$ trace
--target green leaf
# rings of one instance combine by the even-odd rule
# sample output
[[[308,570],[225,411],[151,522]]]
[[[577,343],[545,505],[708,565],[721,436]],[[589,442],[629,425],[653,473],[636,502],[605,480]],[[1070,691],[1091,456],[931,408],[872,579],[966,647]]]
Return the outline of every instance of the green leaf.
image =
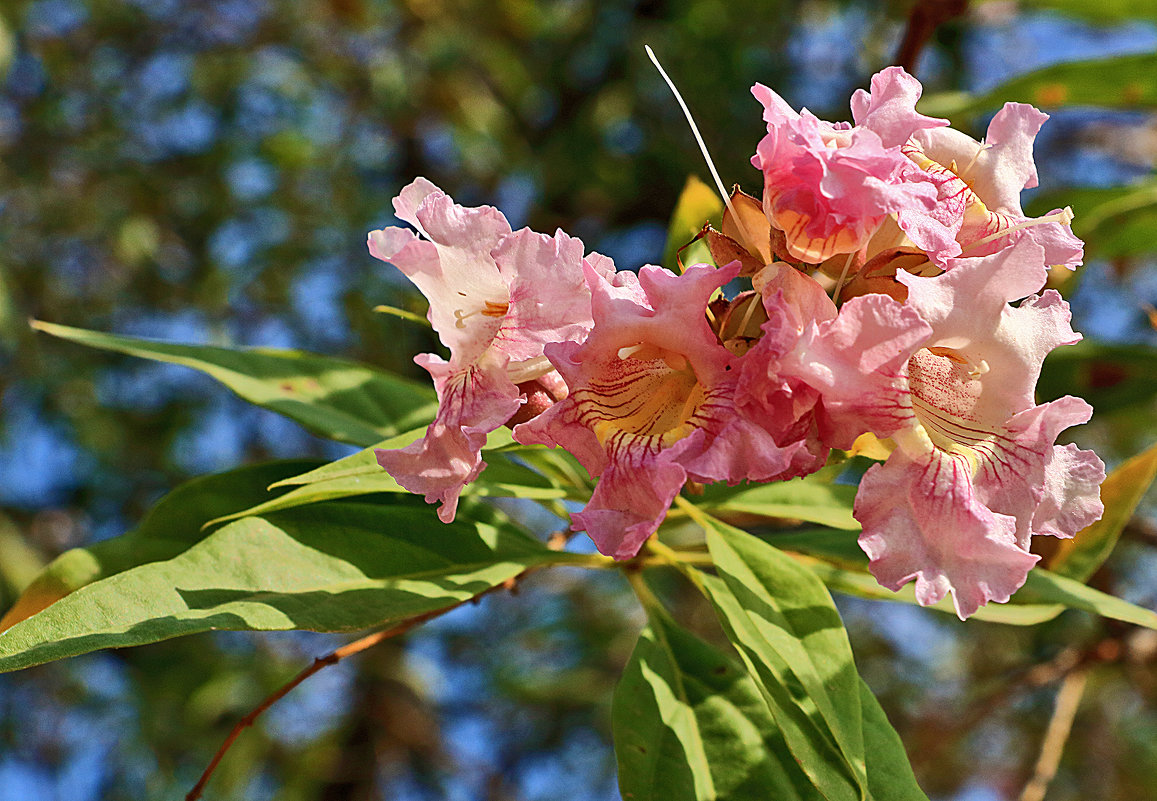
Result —
[[[1005,604],[992,603],[978,609],[971,619],[1018,625],[1034,625],[1054,618],[1067,608],[1079,609],[1103,616],[1157,629],[1157,613],[1099,591],[1066,577],[1036,567],[1029,572],[1025,585]],[[916,604],[914,586],[908,583],[895,593],[879,585],[868,571],[866,555],[853,553],[854,538],[849,533],[832,531],[788,535],[781,540],[784,547],[803,552],[796,560],[809,568],[831,589],[869,599]],[[929,608],[950,615],[956,615],[950,599],[946,598]],[[780,545],[781,538],[777,536],[772,541]]]
[[[353,362],[288,350],[231,348],[172,344],[106,334],[33,320],[33,328],[81,344],[196,369],[211,375],[245,400],[288,417],[320,436],[364,447],[425,424],[432,419],[436,406],[432,389],[424,385]]]
[[[0,634],[0,673],[105,648],[138,645],[209,630],[285,630],[348,631],[393,623],[467,600],[540,564],[589,562],[589,557],[551,551],[511,526],[459,522],[443,525],[428,508],[330,502],[295,510],[293,514],[244,519],[225,526],[170,560],[147,563],[85,586]]]
[[[648,609],[650,623],[643,631],[614,694],[612,715],[621,797],[635,801],[689,801],[701,799],[737,800],[823,801],[792,758],[756,684],[735,660],[674,623],[661,609]]]
[[[1104,593],[1073,579],[1050,572],[1042,568],[1034,568],[1029,574],[1025,583],[1015,596],[1027,603],[1058,604],[1071,609],[1078,609],[1102,616],[1157,630],[1157,612],[1143,608],[1115,596]]]
[[[1072,225],[1074,233],[1085,241],[1085,260],[1093,258],[1108,259],[1139,256],[1157,250],[1152,232],[1157,223],[1157,181],[1150,179],[1136,184],[1107,188],[1071,187],[1034,195],[1026,209],[1027,213],[1038,217],[1058,207],[1071,206],[1075,215]]]
[[[1039,397],[1043,403],[1071,393],[1084,398],[1101,414],[1138,407],[1139,413],[1148,413],[1142,410],[1157,394],[1157,349],[1142,346],[1109,344],[1083,341],[1075,345],[1056,349],[1045,359],[1037,389]]]
[[[1055,10],[1084,19],[1091,23],[1100,25],[1119,24],[1138,19],[1157,21],[1157,3],[1152,0],[1102,0],[1092,3],[1087,0],[1019,0],[1018,5],[1022,10],[1039,9]],[[990,2],[993,0],[982,0],[982,2]]]
[[[1086,582],[1105,561],[1115,546],[1124,528],[1157,476],[1157,443],[1146,450],[1123,463],[1108,476],[1101,487],[1101,499],[1105,510],[1102,518],[1084,529],[1071,539],[1060,541],[1059,546],[1048,562],[1049,569],[1058,575]]]
[[[751,485],[740,485],[738,489],[715,485],[707,488],[699,505],[717,517],[737,514],[761,517],[797,519],[847,530],[859,530],[859,524],[852,516],[852,509],[857,487],[848,485],[832,484],[823,476],[808,477],[783,482]]]
[[[316,460],[286,460],[263,463],[190,480],[166,495],[151,509],[137,528],[120,537],[67,551],[54,560],[35,578],[0,622],[0,632],[34,614],[78,589],[100,579],[147,562],[170,559],[205,537],[208,532],[202,529],[214,518],[250,506],[270,496],[268,486],[318,464]]]
[[[714,190],[696,176],[690,175],[680,194],[669,225],[667,241],[662,264],[670,269],[677,270],[677,251],[699,234],[705,223],[712,219],[718,220],[723,208],[723,201]],[[699,241],[684,250],[682,260],[685,265],[711,261],[710,252],[705,243]]]
[[[375,454],[377,448],[402,448],[423,434],[422,429],[401,435],[302,474],[281,480],[274,486],[291,488],[288,492],[245,509],[232,512],[212,521],[218,523],[253,515],[260,515],[314,503],[377,493],[408,493],[378,464]],[[510,456],[519,453],[516,449],[501,451],[486,449],[482,454],[487,466],[479,478],[464,487],[462,498],[505,497],[519,497],[533,499],[559,499],[571,497],[572,493],[538,473],[512,460]],[[502,428],[493,439],[498,442],[509,438]]]
[[[1026,102],[1045,109],[1070,106],[1087,106],[1129,109],[1149,109],[1157,107],[1157,83],[1152,77],[1157,71],[1157,52],[1060,63],[1019,76],[985,93],[978,95],[945,95],[929,97],[918,105],[920,112],[934,116],[946,116],[955,121],[979,112],[994,110],[1006,102]]]
[[[871,798],[875,801],[929,801],[918,785],[903,743],[867,684],[860,680],[860,686],[868,782]]]
[[[760,687],[793,756],[820,792],[830,801],[868,798],[860,683],[845,629],[825,587],[812,573],[785,554],[754,537],[709,517],[699,521],[707,531],[707,541],[719,578],[702,574],[701,580],[727,634]]]

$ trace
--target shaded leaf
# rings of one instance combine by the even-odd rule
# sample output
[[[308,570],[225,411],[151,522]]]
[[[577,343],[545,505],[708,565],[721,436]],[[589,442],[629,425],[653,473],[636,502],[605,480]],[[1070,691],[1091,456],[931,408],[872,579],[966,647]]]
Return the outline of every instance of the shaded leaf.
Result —
[[[671,269],[677,269],[677,251],[699,234],[705,223],[712,219],[718,220],[723,208],[723,202],[713,189],[696,176],[691,174],[687,179],[677,201],[669,226],[662,264]],[[710,260],[710,252],[705,242],[699,241],[684,250],[682,256],[683,263],[687,265]]]
[[[661,609],[648,609],[649,625],[643,630],[614,694],[612,716],[622,798],[637,801],[682,801],[686,799],[822,801],[821,796],[793,760],[759,690],[742,665],[673,622]]]
[[[34,614],[74,591],[97,580],[148,562],[172,558],[208,535],[203,527],[216,517],[245,508],[270,497],[269,485],[317,465],[317,460],[286,460],[257,464],[190,480],[166,495],[148,512],[138,527],[122,536],[67,551],[51,562],[29,585],[0,622],[0,632]]]
[[[354,362],[288,350],[262,349],[235,349],[211,346],[171,344],[96,332],[33,320],[33,328],[84,345],[193,368],[209,374],[245,400],[284,415],[318,435],[364,447],[430,422],[437,407],[431,387]]]
[[[710,518],[699,520],[707,532],[707,542],[719,577],[704,575],[700,578],[726,631],[761,690],[793,756],[828,801],[868,797],[859,679],[846,633],[826,588],[812,573],[785,554],[753,536]]]
[[[861,679],[860,688],[863,717],[865,752],[870,795],[874,801],[929,801],[917,783],[909,758],[902,741],[869,687]]]
[[[172,559],[145,564],[87,585],[0,634],[0,673],[104,648],[137,645],[209,630],[283,630],[348,631],[393,623],[466,600],[508,580],[537,564],[589,561],[589,557],[551,551],[512,527],[460,522],[444,525],[429,508],[333,503],[296,509],[293,514],[241,519],[218,530]]]
[[[1067,394],[1077,395],[1089,401],[1100,414],[1147,404],[1157,395],[1157,350],[1143,346],[1106,344],[1083,341],[1075,345],[1055,350],[1045,359],[1038,385],[1038,395],[1043,402],[1053,400]]]
[[[1072,206],[1075,216],[1072,224],[1073,232],[1084,240],[1086,260],[1093,258],[1109,259],[1142,255],[1157,250],[1157,242],[1151,234],[1157,222],[1157,181],[1148,180],[1136,184],[1109,188],[1071,187],[1034,195],[1026,210],[1030,214],[1039,216],[1059,207]]]
[[[1056,574],[1083,582],[1088,580],[1105,561],[1115,546],[1122,531],[1157,476],[1157,443],[1123,463],[1108,476],[1101,487],[1101,497],[1105,510],[1102,518],[1079,532],[1072,539],[1062,540],[1048,562],[1048,568]]]

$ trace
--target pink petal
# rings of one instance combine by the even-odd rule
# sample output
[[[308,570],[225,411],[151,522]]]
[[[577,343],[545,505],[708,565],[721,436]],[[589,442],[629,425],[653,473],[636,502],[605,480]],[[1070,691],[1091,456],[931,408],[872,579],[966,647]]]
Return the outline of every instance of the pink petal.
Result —
[[[894,590],[915,579],[917,600],[923,605],[935,604],[951,591],[958,616],[965,619],[989,601],[1005,602],[1025,581],[1028,571],[1040,558],[1016,545],[1014,518],[994,513],[976,500],[969,479],[967,461],[935,451],[916,461],[897,450],[884,465],[872,466],[861,481],[853,512],[864,528],[859,542],[871,561],[871,570],[882,585]]]
[[[856,124],[874,132],[879,136],[884,147],[898,147],[904,144],[916,131],[948,126],[948,120],[928,117],[915,111],[915,106],[922,93],[921,83],[901,67],[887,67],[872,77],[870,94],[861,89],[854,93],[851,100],[852,113]]]

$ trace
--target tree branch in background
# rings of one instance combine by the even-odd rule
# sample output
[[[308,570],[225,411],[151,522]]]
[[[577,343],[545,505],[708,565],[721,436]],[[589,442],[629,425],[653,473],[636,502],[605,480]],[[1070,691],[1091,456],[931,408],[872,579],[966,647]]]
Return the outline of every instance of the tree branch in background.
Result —
[[[962,15],[967,10],[968,0],[918,0],[910,14],[903,38],[893,61],[910,73],[915,74],[915,68],[919,55],[938,27],[949,20]]]
[[[444,608],[425,613],[391,628],[373,633],[339,648],[325,656],[316,658],[312,664],[269,696],[237,723],[222,744],[194,787],[186,796],[186,801],[196,801],[201,795],[211,776],[225,754],[245,728],[253,725],[258,717],[304,681],[322,669],[375,646],[386,640],[404,633],[419,625],[444,614],[474,599],[472,598]]]
[[[1040,753],[1032,777],[1025,787],[1020,797],[1020,801],[1043,801],[1049,785],[1056,774],[1064,747],[1071,732],[1073,721],[1087,682],[1089,669],[1085,667],[1071,672],[1066,676],[1058,693],[1055,707],[1043,740]]]

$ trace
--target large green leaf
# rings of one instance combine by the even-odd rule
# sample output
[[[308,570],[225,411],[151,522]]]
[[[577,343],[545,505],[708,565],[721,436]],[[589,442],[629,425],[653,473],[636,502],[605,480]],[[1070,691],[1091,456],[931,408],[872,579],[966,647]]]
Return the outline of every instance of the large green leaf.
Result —
[[[724,628],[759,686],[793,756],[825,799],[860,798],[881,801],[928,801],[916,781],[903,745],[872,693],[857,674],[847,636],[830,596],[818,579],[785,554],[746,533],[710,519],[701,519],[719,577],[700,576]]]
[[[104,648],[130,646],[215,629],[348,631],[396,622],[462,602],[541,564],[591,561],[589,557],[551,551],[512,527],[460,522],[444,526],[428,508],[330,502],[297,509],[293,513],[239,520],[219,529],[172,559],[145,564],[87,585],[0,634],[0,673]]]
[[[35,329],[84,345],[193,368],[209,374],[245,400],[289,417],[318,435],[364,447],[430,422],[436,408],[433,390],[427,386],[353,362],[288,350],[232,348],[171,344],[96,332],[38,321],[31,322]]]
[[[784,801],[823,801],[821,796],[793,760],[759,690],[742,665],[673,622],[661,609],[649,609],[649,625],[643,631],[615,692],[613,704],[614,739],[622,797],[635,801],[762,800],[772,798]]]
[[[0,621],[1,631],[34,614],[74,591],[97,580],[145,563],[172,558],[206,536],[205,525],[215,518],[253,505],[271,497],[268,486],[318,465],[317,460],[285,460],[252,465],[221,473],[192,479],[163,497],[148,513],[138,527],[122,536],[67,551],[51,562],[26,588],[15,604]]]
[[[977,95],[962,94],[930,96],[918,105],[920,112],[935,116],[946,116],[956,121],[976,113],[995,109],[1006,102],[1028,102],[1045,109],[1067,106],[1090,106],[1145,110],[1157,107],[1157,82],[1152,79],[1157,70],[1157,52],[1060,63],[1016,77],[987,92]]]
[[[1125,462],[1108,475],[1101,488],[1101,498],[1105,510],[1102,518],[1084,529],[1071,539],[1060,541],[1059,546],[1048,562],[1049,569],[1058,575],[1084,582],[1088,580],[1110,555],[1124,528],[1157,476],[1157,443]]]
[[[700,520],[707,533],[707,542],[719,577],[704,575],[699,577],[724,627],[762,692],[793,756],[826,799],[837,801],[868,798],[860,687],[847,634],[825,587],[814,575],[785,554],[753,536],[710,518]]]

